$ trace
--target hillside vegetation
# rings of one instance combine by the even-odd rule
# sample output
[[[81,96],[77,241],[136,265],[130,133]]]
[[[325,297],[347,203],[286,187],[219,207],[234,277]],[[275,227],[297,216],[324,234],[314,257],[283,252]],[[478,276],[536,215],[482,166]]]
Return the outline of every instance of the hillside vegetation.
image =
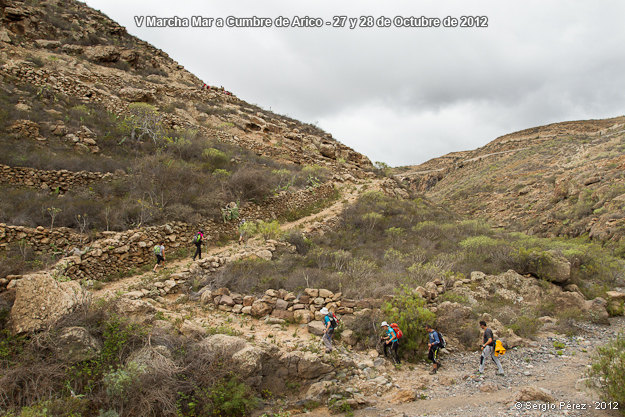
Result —
[[[436,203],[442,204],[459,213],[487,220],[500,227],[541,236],[585,236],[595,241],[607,244],[623,255],[625,183],[624,164],[625,117],[603,120],[570,122],[529,129],[499,138],[481,148],[472,151],[453,153],[427,162],[421,165],[398,170],[396,177],[415,189],[423,192]]]

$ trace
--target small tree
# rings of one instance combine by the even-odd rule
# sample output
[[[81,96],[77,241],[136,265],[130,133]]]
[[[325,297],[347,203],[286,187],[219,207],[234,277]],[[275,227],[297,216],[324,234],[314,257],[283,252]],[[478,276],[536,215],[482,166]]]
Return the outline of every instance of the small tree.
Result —
[[[426,301],[409,287],[403,286],[397,292],[392,301],[384,303],[382,307],[385,320],[390,323],[394,322],[398,324],[404,335],[402,342],[402,355],[410,357],[419,356],[418,352],[425,352],[427,345],[427,334],[424,328],[426,324],[432,324],[435,319],[435,314],[426,308]]]
[[[50,231],[54,230],[53,229],[55,219],[60,212],[63,211],[59,208],[53,207],[48,207],[46,210],[51,219]]]

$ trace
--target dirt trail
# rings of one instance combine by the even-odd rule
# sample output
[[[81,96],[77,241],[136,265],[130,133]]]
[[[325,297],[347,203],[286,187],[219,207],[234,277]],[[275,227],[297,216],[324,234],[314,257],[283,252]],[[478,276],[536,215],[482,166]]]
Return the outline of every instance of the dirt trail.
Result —
[[[380,189],[381,180],[375,179],[371,180],[360,180],[355,183],[336,184],[340,194],[336,202],[320,211],[291,222],[284,223],[280,227],[283,232],[294,229],[300,229],[305,233],[309,233],[320,228],[324,224],[335,218],[350,204],[354,203],[361,194],[368,191]],[[190,258],[178,259],[166,262],[165,268],[160,268],[155,274],[151,269],[146,272],[128,277],[106,284],[100,289],[93,291],[94,298],[110,298],[120,293],[126,292],[139,285],[144,281],[153,281],[165,275],[171,275],[188,269],[193,262]],[[247,246],[239,246],[238,242],[234,241],[224,247],[210,246],[203,248],[203,258],[228,253],[230,254],[246,250]]]
[[[401,370],[389,370],[395,388],[380,396],[374,395],[369,398],[374,405],[353,412],[355,417],[392,417],[435,416],[447,417],[515,416],[557,417],[562,416],[615,417],[622,415],[617,411],[597,409],[595,402],[602,403],[599,394],[586,386],[584,378],[598,340],[601,345],[625,330],[625,318],[613,318],[610,326],[587,325],[581,336],[569,338],[548,333],[539,335],[536,347],[509,350],[502,359],[506,376],[496,376],[493,363],[487,364],[485,376],[479,376],[475,373],[479,357],[479,353],[454,353],[443,358],[443,368],[434,376],[428,376],[429,365],[420,364],[409,369],[404,366]],[[533,387],[547,390],[556,401],[550,405],[541,402],[517,403],[516,399],[520,388]],[[396,400],[397,391],[417,389],[417,401],[401,403]],[[327,417],[333,415],[326,409],[320,408],[309,413],[296,414],[292,417],[316,416]],[[555,339],[566,345],[561,356],[553,348]],[[431,382],[423,389],[419,389],[419,382],[425,377]]]

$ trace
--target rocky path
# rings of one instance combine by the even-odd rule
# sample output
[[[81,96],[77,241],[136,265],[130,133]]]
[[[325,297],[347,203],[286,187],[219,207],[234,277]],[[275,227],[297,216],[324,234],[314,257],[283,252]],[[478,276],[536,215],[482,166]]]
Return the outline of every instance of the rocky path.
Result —
[[[428,375],[430,367],[422,364],[394,369],[387,364],[377,369],[382,377],[367,379],[367,367],[359,376],[343,383],[359,388],[372,405],[353,412],[356,417],[386,416],[391,417],[425,416],[456,417],[485,416],[529,416],[544,417],[574,416],[615,417],[621,415],[618,411],[600,410],[601,401],[597,392],[588,388],[584,377],[595,346],[606,342],[625,330],[625,318],[612,319],[612,326],[584,325],[582,335],[571,337],[549,334],[541,334],[534,347],[509,350],[502,359],[506,376],[496,376],[494,363],[487,364],[485,375],[476,375],[480,355],[476,352],[449,353],[443,360],[443,366],[436,375]],[[330,416],[329,410],[320,408],[307,413],[295,414],[293,416]],[[375,389],[369,389],[367,381],[377,381]]]
[[[305,233],[313,233],[331,225],[337,218],[347,205],[353,204],[362,193],[374,190],[380,190],[381,180],[356,180],[336,185],[340,193],[339,197],[334,203],[320,211],[291,222],[283,223],[280,227],[282,231],[298,229]],[[139,288],[144,284],[189,270],[193,266],[193,261],[187,258],[174,260],[166,263],[165,267],[155,272],[149,271],[106,284],[101,288],[93,292],[94,298],[107,298]],[[245,244],[240,246],[236,240],[223,247],[211,246],[203,248],[203,258],[218,257],[229,259],[237,259],[252,251],[261,249],[263,243],[256,239],[251,239]]]

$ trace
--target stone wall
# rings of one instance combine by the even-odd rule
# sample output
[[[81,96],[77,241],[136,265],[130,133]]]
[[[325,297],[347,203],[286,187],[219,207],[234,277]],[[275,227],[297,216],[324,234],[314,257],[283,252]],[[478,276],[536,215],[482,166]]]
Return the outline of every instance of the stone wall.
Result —
[[[244,295],[232,292],[227,288],[212,290],[205,288],[200,291],[202,304],[211,304],[223,311],[251,315],[258,318],[267,316],[307,324],[314,320],[320,320],[324,317],[320,312],[321,308],[325,307],[339,315],[352,314],[359,309],[372,308],[380,308],[383,303],[383,299],[372,299],[354,300],[343,298],[342,292],[334,293],[326,289],[318,289],[306,288],[303,294],[296,296],[293,292],[289,292],[283,289],[277,290],[272,289],[266,290],[263,296]]]
[[[52,245],[70,255],[59,261],[55,268],[57,274],[73,279],[100,279],[118,273],[126,272],[138,267],[154,262],[153,247],[162,241],[166,249],[166,256],[181,248],[192,248],[191,240],[198,229],[203,229],[208,244],[223,235],[236,235],[238,223],[234,222],[225,223],[209,221],[200,225],[190,225],[179,221],[159,226],[154,226],[120,232],[99,232],[90,243],[81,243],[84,237],[67,229],[57,229],[50,231],[41,227],[34,229],[0,224],[0,249],[5,248],[11,243],[25,239],[36,250],[46,251]],[[284,193],[269,199],[261,205],[249,205],[241,208],[240,215],[249,221],[273,219],[278,218],[294,209],[301,209],[332,196],[335,192],[333,183],[327,183],[318,187],[293,193]],[[0,285],[5,286],[9,281],[4,278]],[[12,279],[20,278],[15,275]]]
[[[109,181],[115,178],[115,174],[107,173],[83,171],[74,172],[66,170],[41,170],[25,167],[13,167],[0,164],[0,184],[4,184],[33,187],[48,191],[58,190],[61,194],[72,188],[89,185],[97,181]]]

